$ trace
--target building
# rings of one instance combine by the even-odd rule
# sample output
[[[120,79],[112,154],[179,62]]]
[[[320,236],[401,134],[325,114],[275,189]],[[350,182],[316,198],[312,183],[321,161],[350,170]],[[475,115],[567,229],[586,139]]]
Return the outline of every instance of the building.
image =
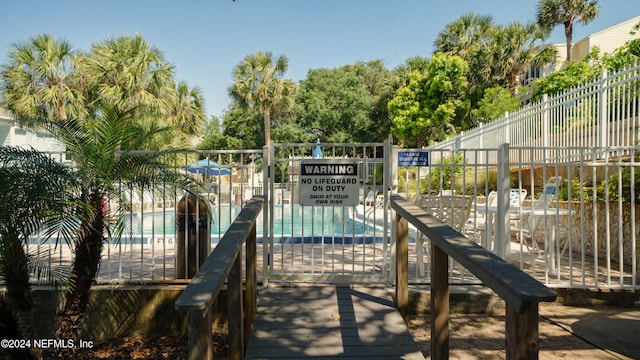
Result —
[[[585,58],[593,48],[599,48],[601,53],[612,53],[618,48],[622,46],[628,41],[633,39],[640,38],[640,31],[633,35],[631,35],[634,26],[640,22],[640,16],[638,16],[592,34],[573,44],[572,51],[572,58],[578,61]],[[566,49],[564,43],[561,48]]]
[[[33,148],[40,151],[47,152],[60,152],[65,150],[65,147],[49,133],[43,130],[33,130],[20,126],[10,112],[4,109],[0,108],[0,146],[12,146],[26,148]]]
[[[593,49],[598,48],[601,53],[612,53],[627,42],[633,39],[640,38],[640,30],[632,36],[633,27],[640,22],[640,16],[635,17],[612,26],[592,34],[574,43],[572,47],[572,61],[579,61],[585,58]],[[523,78],[522,85],[528,85],[533,79],[543,77],[554,71],[561,69],[566,59],[566,43],[552,44],[557,50],[557,56],[555,64],[542,69],[538,68],[531,69]]]

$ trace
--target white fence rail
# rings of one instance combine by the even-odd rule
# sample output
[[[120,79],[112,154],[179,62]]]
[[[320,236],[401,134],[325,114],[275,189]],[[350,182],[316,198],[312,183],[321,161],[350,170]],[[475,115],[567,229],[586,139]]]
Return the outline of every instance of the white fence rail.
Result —
[[[604,149],[580,148],[558,149],[552,148],[514,147],[504,144],[495,149],[417,150],[427,152],[430,159],[441,159],[431,162],[428,167],[399,167],[398,192],[484,246],[509,259],[516,265],[547,285],[557,287],[639,288],[640,236],[639,212],[640,184],[640,147],[624,147]],[[428,282],[427,241],[417,241],[415,245],[416,265],[413,281]],[[466,283],[474,281],[465,270],[451,266],[451,281]],[[526,195],[518,203],[510,202],[510,189],[517,189]],[[533,162],[529,160],[532,153],[538,151],[546,152],[552,156]],[[559,179],[551,194],[547,192],[550,178]],[[573,155],[569,157],[557,153],[565,151]],[[489,200],[493,191],[496,195],[494,201]],[[599,161],[589,161],[597,156]]]
[[[494,149],[503,143],[508,143],[513,147],[539,148],[527,155],[526,161],[535,161],[547,158],[549,149],[588,148],[604,150],[619,147],[633,147],[640,143],[640,65],[609,75],[605,70],[596,81],[573,89],[553,97],[545,97],[540,101],[526,106],[520,110],[489,123],[482,124],[476,128],[430,147],[434,149]],[[588,161],[593,161],[603,157],[600,152],[592,152]],[[571,161],[586,160],[578,158],[579,154],[565,153]]]
[[[352,275],[358,270],[363,279],[374,271],[377,277],[389,277],[390,254],[387,250],[389,219],[386,204],[389,189],[429,207],[433,212],[486,246],[503,255],[549,286],[613,288],[639,288],[638,210],[640,179],[639,156],[640,130],[640,65],[614,74],[603,73],[597,81],[527,106],[521,110],[427,149],[415,149],[429,153],[429,167],[397,169],[397,153],[388,155],[383,144],[321,144],[325,158],[358,157],[362,159],[363,189],[377,191],[370,201],[366,190],[361,205],[341,210],[352,219],[372,227],[384,240],[372,248],[351,246],[328,254],[324,245],[312,249],[323,265],[330,258],[331,273]],[[296,167],[301,158],[311,157],[318,144],[279,144],[274,147],[271,185],[265,181],[264,150],[179,152],[164,160],[182,172],[191,163],[203,158],[212,160],[231,174],[202,175],[205,186],[202,195],[211,202],[211,239],[213,244],[233,220],[246,200],[255,194],[270,194],[270,213],[296,208]],[[98,282],[125,282],[174,281],[176,277],[176,206],[184,194],[177,189],[160,184],[147,191],[121,189],[128,194],[127,228],[121,241],[106,239]],[[284,241],[269,248],[263,260],[263,273],[293,274],[317,258],[306,259]],[[69,266],[73,251],[64,244],[44,243],[36,236],[29,245],[28,251],[54,266]],[[563,178],[559,192],[533,230],[531,218],[540,218],[535,209],[546,182],[551,177]],[[424,272],[426,247],[422,248],[419,234],[414,234],[413,261],[414,281],[429,281]],[[274,238],[274,224],[266,215],[259,223],[259,241]],[[507,189],[525,189],[527,193],[515,214],[510,206]],[[474,282],[466,271],[452,265],[451,278],[453,282]],[[461,212],[449,211],[449,207],[461,203],[471,204]],[[497,207],[487,200],[492,190],[498,193]],[[502,219],[487,227],[487,218]],[[57,153],[51,155],[65,162],[65,154]],[[350,256],[359,262],[341,263]],[[494,239],[509,234],[499,244]],[[373,260],[369,261],[369,250],[373,251]],[[451,220],[462,215],[462,222]],[[304,273],[318,274],[314,269]]]
[[[271,255],[262,259],[260,277],[267,273],[284,278],[323,278],[328,280],[346,276],[360,280],[388,278],[392,254],[387,238],[393,216],[387,213],[385,188],[389,188],[424,206],[459,230],[488,248],[510,259],[514,264],[551,287],[640,288],[638,277],[640,226],[638,221],[640,181],[640,147],[597,148],[587,147],[562,148],[519,147],[504,145],[495,148],[415,150],[429,152],[429,167],[398,167],[384,172],[399,175],[387,182],[378,174],[384,164],[398,164],[397,152],[386,156],[382,144],[355,147],[355,152],[366,149],[368,160],[363,161],[363,189],[375,190],[377,194],[369,200],[365,191],[360,205],[353,207],[334,207],[310,209],[310,218],[296,220],[294,211],[302,208],[297,204],[295,166],[305,155],[295,145],[276,146],[274,187],[266,186],[263,179],[263,164],[255,161],[263,152],[204,152],[180,153],[170,159],[171,166],[182,171],[191,162],[208,157],[230,171],[232,175],[213,175],[204,182],[209,184],[202,195],[211,202],[211,241],[213,246],[239,212],[245,200],[256,194],[272,193],[270,207],[275,223],[270,227],[263,226],[265,220],[259,218],[258,250],[262,251],[266,238],[280,238],[266,252]],[[97,282],[102,283],[143,282],[176,282],[177,247],[176,206],[183,194],[177,189],[159,183],[156,188],[143,192],[128,190],[127,226],[120,242],[107,237]],[[72,260],[72,250],[64,244],[57,245],[34,238],[28,247],[30,253],[55,266],[68,266]],[[341,241],[333,230],[323,230],[322,218],[342,224],[348,218],[352,227],[356,223],[370,229],[372,241]],[[414,230],[410,256],[413,282],[429,282],[426,262],[428,246]],[[493,205],[487,199],[493,190],[506,202],[510,188],[526,190],[526,196],[518,208],[504,202]],[[322,241],[294,242],[285,230],[300,225],[314,227],[303,231],[319,232]],[[545,184],[551,177],[562,178],[553,200],[546,203],[542,215],[537,209]],[[452,263],[451,283],[473,283],[477,281],[464,270]],[[326,157],[344,157],[342,147],[324,146]],[[532,153],[547,153],[547,157],[532,162]],[[462,211],[451,210],[462,205]]]

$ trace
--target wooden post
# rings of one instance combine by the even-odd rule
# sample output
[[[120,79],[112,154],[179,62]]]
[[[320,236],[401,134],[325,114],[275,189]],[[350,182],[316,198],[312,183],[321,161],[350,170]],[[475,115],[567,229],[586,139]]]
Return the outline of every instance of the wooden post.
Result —
[[[431,310],[431,359],[449,359],[449,331],[448,327],[449,315],[448,258],[447,253],[440,249],[432,240],[431,245]]]
[[[537,301],[526,307],[524,313],[520,314],[507,304],[506,309],[506,359],[538,359],[539,345],[538,320],[538,313],[539,309]]]
[[[398,310],[404,315],[407,310],[409,301],[408,296],[408,224],[407,220],[396,214],[397,227],[396,248],[396,298]]]
[[[239,360],[244,359],[244,342],[243,338],[244,334],[242,283],[242,257],[240,253],[235,259],[229,273],[228,280],[228,292],[227,296],[228,316],[229,340],[230,359],[235,360]]]
[[[246,269],[246,281],[244,297],[244,337],[245,341],[244,346],[246,347],[250,335],[253,317],[257,310],[257,261],[256,238],[256,225],[254,223],[246,242],[246,261],[245,265]]]
[[[210,308],[203,311],[197,310],[189,311],[188,316],[188,360],[213,360],[213,348],[212,343],[213,339],[212,332],[212,309]]]

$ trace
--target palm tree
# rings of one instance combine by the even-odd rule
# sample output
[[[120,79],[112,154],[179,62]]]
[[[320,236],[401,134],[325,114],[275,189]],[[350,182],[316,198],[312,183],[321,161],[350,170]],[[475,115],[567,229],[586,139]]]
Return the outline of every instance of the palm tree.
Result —
[[[491,40],[491,33],[495,26],[492,16],[488,15],[479,15],[472,13],[468,13],[461,16],[453,22],[447,24],[443,30],[439,33],[434,43],[435,48],[434,53],[441,52],[447,55],[453,55],[461,57],[468,63],[470,68],[469,77],[470,92],[472,92],[477,88],[483,88],[487,86],[490,81],[490,64],[486,61],[488,44]]]
[[[492,66],[492,75],[495,82],[507,86],[511,93],[515,95],[519,84],[519,76],[532,66],[541,66],[555,62],[556,52],[555,48],[549,45],[541,45],[548,36],[549,32],[541,28],[535,23],[531,22],[524,24],[518,22],[514,22],[508,25],[495,27],[491,34],[490,55],[487,60]]]
[[[65,339],[76,339],[79,333],[81,321],[88,304],[90,290],[98,269],[106,233],[110,233],[117,241],[121,230],[121,218],[114,219],[107,217],[103,207],[105,203],[126,204],[123,192],[117,183],[123,182],[140,191],[151,188],[152,184],[159,183],[176,185],[193,193],[198,185],[187,175],[177,173],[160,162],[169,151],[143,152],[129,150],[121,145],[125,144],[137,149],[156,134],[151,132],[142,132],[134,117],[135,109],[123,112],[113,108],[104,108],[99,112],[100,116],[84,120],[76,119],[48,123],[48,128],[67,148],[72,155],[77,177],[81,185],[79,192],[80,199],[86,206],[77,210],[81,221],[74,246],[74,257],[70,282],[73,286],[69,287],[65,294],[65,305],[59,316],[59,326],[56,336]]]
[[[60,163],[37,151],[10,147],[0,147],[0,177],[2,181],[0,192],[0,273],[5,280],[7,291],[5,300],[16,321],[20,338],[32,339],[36,337],[34,318],[35,305],[30,282],[30,274],[48,275],[49,280],[58,279],[44,261],[40,262],[38,258],[28,253],[26,247],[29,237],[42,229],[48,229],[44,235],[53,235],[55,229],[61,229],[60,233],[66,240],[77,226],[70,220],[68,201],[77,185],[75,178],[69,169]],[[30,348],[30,357],[38,359],[43,356],[38,348]]]
[[[537,21],[539,25],[546,29],[550,30],[557,25],[563,24],[566,41],[566,62],[572,61],[572,49],[573,27],[574,22],[577,21],[584,25],[595,19],[599,13],[599,5],[597,0],[539,0],[537,7]]]
[[[80,58],[79,64],[87,95],[89,105],[115,107],[121,111],[127,111],[136,108],[136,116],[150,116],[156,118],[170,115],[175,95],[175,83],[173,71],[173,66],[165,62],[161,51],[149,44],[139,34],[135,36],[123,36],[107,40],[92,46],[91,53]]]
[[[489,34],[494,26],[492,15],[477,15],[473,13],[468,13],[461,16],[456,20],[445,25],[445,28],[438,35],[434,43],[435,48],[434,53],[441,52],[450,55],[456,55],[467,61],[471,60],[471,58],[481,46],[489,40]]]
[[[86,111],[82,92],[75,86],[72,74],[74,70],[76,54],[67,42],[53,39],[50,35],[39,35],[32,38],[27,42],[14,44],[13,48],[8,52],[8,62],[1,67],[1,87],[4,98],[4,107],[22,115],[21,119],[26,120],[38,118],[44,118],[50,120],[84,116]]]
[[[88,304],[90,290],[100,262],[104,237],[107,229],[118,239],[118,223],[103,212],[103,205],[114,198],[122,200],[123,195],[114,182],[123,181],[136,189],[146,189],[153,183],[173,184],[185,189],[192,189],[197,185],[185,175],[180,175],[158,162],[166,152],[141,154],[131,150],[141,148],[157,134],[168,129],[160,124],[143,130],[141,124],[159,114],[168,114],[175,95],[175,83],[170,65],[164,64],[158,51],[150,47],[139,36],[134,38],[121,38],[94,46],[92,54],[77,56],[70,51],[56,51],[60,56],[40,56],[41,61],[32,61],[30,54],[49,53],[38,37],[26,46],[19,46],[11,53],[9,65],[2,68],[4,97],[9,100],[4,105],[20,119],[31,119],[31,125],[44,127],[63,143],[73,157],[76,178],[81,185],[77,193],[82,206],[77,206],[75,216],[80,222],[74,241],[74,260],[71,271],[70,285],[65,292],[65,305],[59,316],[58,337],[68,339],[77,338],[84,311]],[[57,82],[65,82],[63,88],[73,95],[59,102],[60,93],[53,93],[55,81],[49,79],[45,70],[59,65],[61,61],[68,65],[54,74],[59,75]],[[58,42],[48,41],[46,46],[67,48]],[[40,86],[45,90],[38,92],[28,91],[30,86]],[[33,79],[30,83],[23,79]]]
[[[176,90],[176,95],[173,108],[168,119],[168,124],[178,130],[179,134],[178,138],[184,142],[190,143],[190,141],[193,137],[202,135],[204,131],[206,122],[206,115],[204,109],[204,100],[202,96],[202,90],[198,87],[194,87],[190,88],[186,82],[178,82]]]
[[[282,79],[288,68],[288,59],[283,55],[275,59],[271,52],[258,51],[254,54],[246,56],[234,69],[234,83],[229,90],[230,96],[244,106],[258,108],[263,117],[264,122],[265,144],[270,152],[271,146],[270,114],[273,108],[279,106],[286,106],[292,103],[294,98],[295,85],[291,81]]]

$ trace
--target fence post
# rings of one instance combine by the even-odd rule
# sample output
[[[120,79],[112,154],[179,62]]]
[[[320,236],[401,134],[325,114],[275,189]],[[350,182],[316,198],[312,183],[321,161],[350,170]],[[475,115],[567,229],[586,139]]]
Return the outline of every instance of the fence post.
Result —
[[[230,271],[227,284],[228,292],[227,296],[229,339],[229,343],[230,359],[237,360],[244,359],[244,328],[243,311],[242,282],[242,258],[241,253],[235,259]]]
[[[257,269],[256,228],[255,222],[250,231],[246,244],[246,261],[245,265],[246,281],[244,297],[244,345],[246,348],[250,334],[253,318],[257,310]]]
[[[193,310],[188,312],[188,360],[213,360],[213,347],[212,343],[213,339],[212,332],[212,310],[210,307],[204,310]]]
[[[408,303],[408,227],[408,221],[399,215],[396,215],[397,228],[396,245],[396,260],[395,264],[396,270],[396,296],[397,306],[399,310],[403,315],[406,314]]]
[[[384,143],[384,164],[383,169],[384,173],[383,182],[383,194],[384,198],[383,203],[385,211],[383,213],[383,256],[386,260],[383,263],[385,274],[382,276],[391,277],[387,271],[391,269],[391,264],[388,262],[389,256],[389,250],[388,246],[389,240],[389,211],[385,210],[389,208],[389,195],[390,191],[396,192],[398,183],[397,178],[397,163],[398,147],[392,145],[392,140],[390,136]]]
[[[497,154],[498,156],[498,182],[497,187],[498,197],[496,217],[495,219],[496,225],[496,231],[494,240],[495,252],[497,255],[505,259],[510,255],[510,235],[509,231],[510,227],[509,208],[510,186],[510,175],[509,144],[505,142],[499,146]]]
[[[447,253],[431,242],[431,277],[432,281],[431,292],[431,359],[449,359],[449,331],[448,327],[449,319],[449,290],[448,275],[449,263]]]
[[[530,303],[524,313],[520,314],[507,304],[506,309],[506,359],[538,359],[539,345],[538,314],[538,302]]]
[[[547,149],[550,145],[550,133],[551,125],[550,127],[551,117],[550,102],[547,94],[544,94],[542,100],[542,116],[541,123],[543,128],[542,131],[542,146],[544,150],[543,158],[547,158]]]
[[[601,81],[599,95],[600,98],[598,102],[598,113],[599,129],[598,133],[599,137],[598,145],[600,149],[599,153],[599,157],[602,158],[604,149],[609,146],[608,138],[609,130],[609,116],[608,93],[608,80],[607,78],[608,74],[606,69],[603,69],[601,75]]]
[[[263,239],[262,243],[263,249],[263,265],[262,286],[267,287],[269,282],[271,261],[270,260],[272,252],[272,239],[270,230],[274,224],[270,224],[270,217],[269,214],[272,209],[270,203],[270,198],[271,196],[267,173],[269,170],[269,164],[265,161],[262,168],[263,178],[263,186],[262,193],[264,197],[263,210],[263,224],[269,224],[269,226],[263,226]],[[268,159],[269,148],[265,145],[263,148],[263,159]]]

